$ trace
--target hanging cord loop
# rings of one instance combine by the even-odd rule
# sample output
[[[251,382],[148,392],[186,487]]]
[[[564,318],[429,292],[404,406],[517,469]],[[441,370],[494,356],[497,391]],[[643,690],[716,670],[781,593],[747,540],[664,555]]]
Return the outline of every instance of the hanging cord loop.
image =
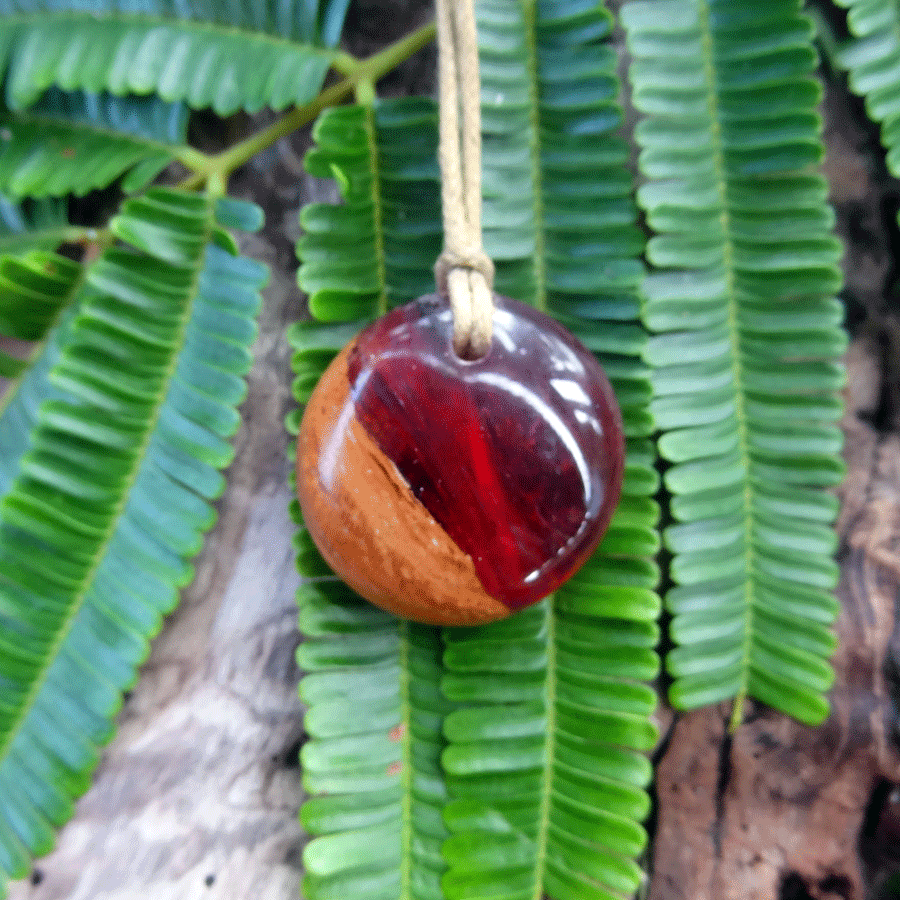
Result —
[[[492,291],[494,267],[482,246],[481,211],[481,153],[480,86],[477,39],[473,0],[436,0],[439,59],[440,142],[439,155],[442,180],[442,201],[444,236],[444,249],[435,266],[438,291],[449,299],[454,321],[454,348],[459,356],[470,360],[486,355],[491,343],[493,311]]]

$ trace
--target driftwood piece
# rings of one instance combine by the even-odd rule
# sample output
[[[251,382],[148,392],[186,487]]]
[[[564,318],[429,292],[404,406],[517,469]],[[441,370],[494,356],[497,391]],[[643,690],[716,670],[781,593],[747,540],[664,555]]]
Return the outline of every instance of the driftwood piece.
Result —
[[[732,737],[728,732],[729,707],[725,705],[677,717],[662,751],[657,774],[658,810],[650,897],[654,900],[863,900],[871,879],[883,879],[885,871],[868,872],[865,865],[879,855],[879,824],[889,827],[894,799],[889,787],[900,780],[895,730],[894,686],[890,679],[900,645],[896,622],[896,604],[900,582],[900,434],[879,435],[862,417],[877,404],[878,376],[866,341],[855,345],[849,361],[848,412],[844,423],[849,474],[842,491],[842,510],[839,522],[842,608],[837,628],[840,645],[834,658],[836,681],[832,694],[833,714],[821,729],[804,727],[763,707],[749,706],[747,719]]]

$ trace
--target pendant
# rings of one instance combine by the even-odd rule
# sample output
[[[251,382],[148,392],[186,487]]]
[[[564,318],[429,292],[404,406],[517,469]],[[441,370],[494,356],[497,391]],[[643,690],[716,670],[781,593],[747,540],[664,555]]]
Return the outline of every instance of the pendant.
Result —
[[[620,413],[608,379],[594,356],[555,320],[523,304],[495,295],[492,348],[479,360],[463,360],[453,351],[451,309],[435,294],[391,311],[367,327],[337,356],[319,382],[307,406],[298,438],[297,487],[305,524],[325,560],[350,587],[374,604],[408,619],[429,624],[470,625],[501,619],[553,592],[581,567],[602,538],[620,496],[624,464],[624,445]]]

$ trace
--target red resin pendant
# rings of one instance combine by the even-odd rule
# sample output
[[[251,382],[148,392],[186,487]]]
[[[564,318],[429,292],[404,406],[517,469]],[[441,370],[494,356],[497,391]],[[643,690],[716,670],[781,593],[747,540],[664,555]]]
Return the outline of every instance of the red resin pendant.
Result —
[[[325,559],[352,588],[375,604],[412,620],[435,624],[473,624],[500,619],[554,591],[582,565],[603,536],[620,495],[624,458],[621,418],[609,382],[593,355],[557,322],[530,307],[496,296],[492,346],[486,357],[468,362],[453,351],[451,310],[434,294],[393,311],[366,328],[331,364],[312,395],[303,418],[298,442],[297,483],[305,523]]]

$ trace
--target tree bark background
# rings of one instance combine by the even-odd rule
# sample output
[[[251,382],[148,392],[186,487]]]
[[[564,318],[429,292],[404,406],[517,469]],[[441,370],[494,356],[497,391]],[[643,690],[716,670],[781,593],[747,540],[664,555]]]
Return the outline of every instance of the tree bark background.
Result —
[[[285,326],[302,315],[303,303],[295,284],[297,212],[308,201],[335,198],[332,188],[305,175],[301,159],[310,139],[307,131],[280,142],[236,174],[231,191],[263,204],[268,221],[262,234],[242,238],[242,250],[272,268],[228,492],[219,503],[219,520],[196,563],[197,577],[158,637],[120,716],[117,733],[53,853],[38,861],[30,879],[12,885],[12,900],[297,900],[300,896],[302,836],[296,814],[304,793],[297,758],[303,738],[302,711],[297,697],[295,571],[288,515],[290,461],[282,420],[292,405]],[[748,706],[747,722],[730,738],[724,706],[676,717],[662,706],[663,738],[655,756],[658,766],[646,895],[655,900],[849,900],[896,896],[890,882],[900,869],[900,763],[896,704],[900,701],[900,634],[896,618],[900,565],[900,428],[898,378],[900,331],[895,293],[900,244],[896,215],[900,190],[885,173],[877,136],[839,79],[830,76],[825,106],[828,153],[826,165],[846,253],[848,317],[856,339],[848,358],[847,478],[839,521],[842,601],[832,717],[822,729],[803,728],[761,707]],[[345,47],[358,55],[375,51],[428,17],[428,1],[359,0],[351,5]],[[427,50],[380,84],[387,94],[429,92],[435,56]],[[225,139],[199,122],[200,138],[214,146]]]

